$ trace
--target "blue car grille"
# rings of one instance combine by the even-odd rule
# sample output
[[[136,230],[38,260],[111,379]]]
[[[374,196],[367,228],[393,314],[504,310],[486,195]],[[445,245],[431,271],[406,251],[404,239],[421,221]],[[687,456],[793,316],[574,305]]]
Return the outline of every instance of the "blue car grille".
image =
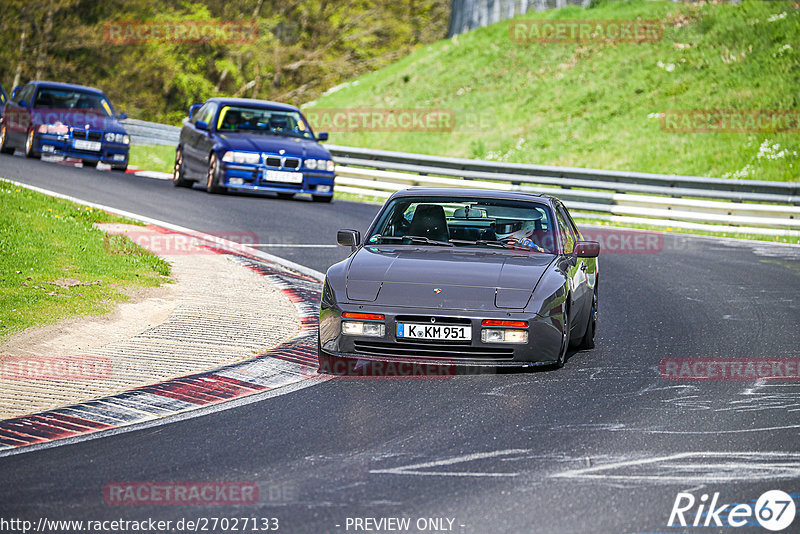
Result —
[[[297,170],[300,168],[300,158],[275,155],[270,155],[264,154],[264,159],[267,166],[280,169]]]
[[[72,132],[73,139],[77,139],[97,141],[102,141],[102,132],[93,130],[85,131],[87,130],[77,130],[77,129]]]

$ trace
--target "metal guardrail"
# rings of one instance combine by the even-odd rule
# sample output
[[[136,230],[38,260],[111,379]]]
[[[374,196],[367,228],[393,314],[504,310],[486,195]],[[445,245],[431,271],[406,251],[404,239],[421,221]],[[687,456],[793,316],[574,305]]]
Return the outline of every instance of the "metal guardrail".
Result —
[[[131,138],[132,144],[149,145],[165,145],[176,146],[178,142],[180,133],[180,128],[163,124],[144,121],[129,118],[121,121]]]
[[[448,187],[483,188],[544,193],[559,197],[577,216],[626,223],[767,235],[800,235],[800,182],[780,182],[713,178],[484,161],[332,145],[326,145],[336,161],[336,190],[386,199],[392,192],[409,187]],[[180,128],[127,118],[124,122],[134,144],[177,145]]]

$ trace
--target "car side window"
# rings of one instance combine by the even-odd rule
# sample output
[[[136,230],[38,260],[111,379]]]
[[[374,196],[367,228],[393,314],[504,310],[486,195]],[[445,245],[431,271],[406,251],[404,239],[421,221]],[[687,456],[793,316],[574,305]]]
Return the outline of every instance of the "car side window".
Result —
[[[567,222],[575,237],[576,241],[581,241],[583,238],[581,233],[574,221],[571,215],[566,209],[562,207],[564,215],[565,215]]]
[[[565,254],[570,254],[573,252],[575,243],[575,235],[567,220],[562,208],[559,206],[556,211],[556,216],[558,221],[559,231]]]
[[[194,114],[191,123],[195,124],[199,121],[206,121],[205,116],[211,104],[210,103],[206,103]]]
[[[199,110],[196,116],[197,117],[196,121],[204,121],[211,126],[215,115],[217,110],[217,103],[207,103]]]
[[[16,98],[15,96],[14,102],[18,103],[23,100],[27,103],[30,103],[31,97],[33,93],[33,85],[27,85],[20,89],[17,93]]]

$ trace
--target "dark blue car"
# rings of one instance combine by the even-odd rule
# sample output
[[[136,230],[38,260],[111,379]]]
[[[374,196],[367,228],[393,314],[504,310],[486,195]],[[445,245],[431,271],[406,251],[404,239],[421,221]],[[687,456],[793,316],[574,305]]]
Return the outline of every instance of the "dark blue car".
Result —
[[[0,84],[0,117],[2,117],[3,108],[8,100],[8,96],[2,84]]]
[[[14,89],[10,100],[6,103],[0,123],[0,153],[13,153],[15,149],[22,149],[27,157],[38,158],[45,153],[81,159],[85,166],[94,167],[101,161],[110,165],[113,169],[123,171],[127,169],[130,145],[130,138],[119,120],[126,118],[126,114],[116,115],[110,101],[103,92],[98,89],[79,85],[40,81],[33,81]]]
[[[327,132],[315,135],[302,113],[294,106],[261,100],[222,98],[212,98],[204,104],[192,106],[188,118],[184,119],[177,151],[172,183],[179,187],[191,187],[196,181],[204,184],[208,193],[219,193],[229,189],[272,192],[283,198],[289,198],[298,193],[310,193],[314,201],[328,202],[332,199],[335,173],[331,153],[317,142],[328,139]]]

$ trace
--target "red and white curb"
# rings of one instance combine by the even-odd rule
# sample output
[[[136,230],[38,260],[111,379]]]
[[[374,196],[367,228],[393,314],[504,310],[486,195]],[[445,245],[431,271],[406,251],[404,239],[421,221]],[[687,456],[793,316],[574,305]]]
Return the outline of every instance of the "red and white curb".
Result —
[[[222,254],[267,278],[284,292],[297,307],[302,329],[295,337],[261,355],[219,368],[133,389],[125,392],[22,417],[0,421],[0,456],[73,441],[77,439],[100,436],[202,415],[306,387],[325,381],[331,377],[317,375],[317,307],[321,294],[320,273],[248,247],[198,232],[123,212],[17,182],[10,182],[16,185],[120,214],[159,226],[161,231],[185,234],[203,240],[205,247]]]

